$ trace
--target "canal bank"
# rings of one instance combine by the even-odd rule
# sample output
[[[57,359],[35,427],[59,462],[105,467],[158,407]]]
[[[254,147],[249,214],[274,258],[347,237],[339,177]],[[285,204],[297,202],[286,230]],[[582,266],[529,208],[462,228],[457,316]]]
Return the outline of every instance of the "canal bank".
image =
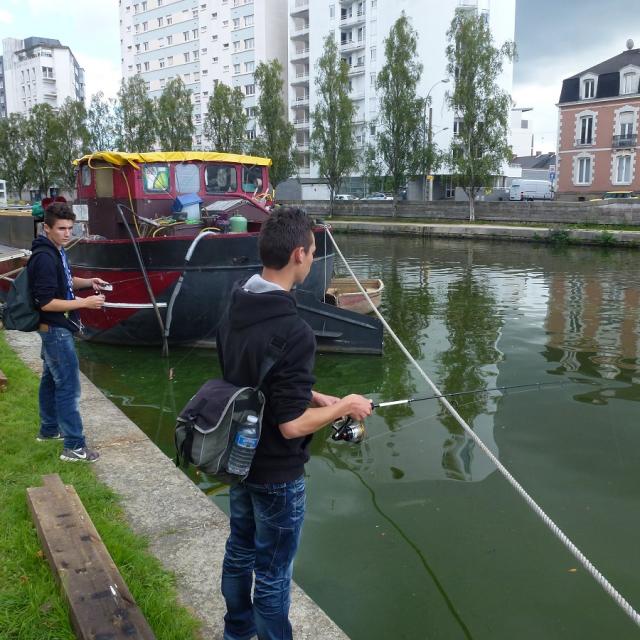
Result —
[[[174,573],[180,601],[202,621],[202,638],[222,639],[222,622],[225,609],[219,587],[224,546],[228,532],[227,516],[201,492],[146,435],[96,388],[85,376],[81,375],[82,386],[81,407],[87,438],[91,445],[100,451],[101,457],[92,467],[98,479],[121,497],[121,504],[133,533],[148,539],[150,552],[159,559],[164,568]],[[346,636],[298,586],[293,585],[291,616],[295,638],[308,639],[345,640]],[[8,343],[24,362],[36,372],[40,372],[40,343],[37,334],[6,331],[5,335]]]
[[[585,229],[565,227],[534,227],[490,224],[436,223],[426,223],[397,221],[375,221],[347,220],[331,218],[330,223],[333,230],[345,233],[362,233],[390,235],[407,235],[429,237],[517,241],[596,246],[613,246],[640,247],[640,231],[602,229]]]

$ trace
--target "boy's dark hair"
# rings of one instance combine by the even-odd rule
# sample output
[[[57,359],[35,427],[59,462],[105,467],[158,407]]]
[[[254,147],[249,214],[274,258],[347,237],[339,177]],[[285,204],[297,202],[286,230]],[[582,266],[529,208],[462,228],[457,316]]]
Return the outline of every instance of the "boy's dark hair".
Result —
[[[44,215],[44,222],[48,227],[52,228],[55,224],[57,220],[70,220],[75,221],[76,216],[69,204],[61,202],[55,202],[47,206]]]
[[[313,221],[303,209],[295,207],[282,207],[274,210],[263,224],[260,233],[258,243],[261,261],[266,268],[281,269],[287,265],[293,250],[301,246],[308,252],[312,242]]]

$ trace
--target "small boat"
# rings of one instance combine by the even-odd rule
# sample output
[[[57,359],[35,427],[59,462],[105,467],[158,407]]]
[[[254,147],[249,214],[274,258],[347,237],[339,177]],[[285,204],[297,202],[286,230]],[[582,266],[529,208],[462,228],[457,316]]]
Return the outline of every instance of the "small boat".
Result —
[[[325,300],[331,304],[334,304],[340,308],[363,314],[373,312],[371,306],[355,282],[352,278],[333,278],[329,287],[326,293]],[[377,309],[381,304],[384,287],[384,283],[380,278],[359,280],[374,305]]]

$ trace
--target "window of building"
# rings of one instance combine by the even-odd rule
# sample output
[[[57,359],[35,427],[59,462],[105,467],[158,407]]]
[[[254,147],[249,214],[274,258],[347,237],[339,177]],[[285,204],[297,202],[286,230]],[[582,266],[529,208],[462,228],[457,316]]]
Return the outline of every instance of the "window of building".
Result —
[[[185,193],[198,193],[200,190],[200,183],[199,166],[196,164],[176,164],[175,169],[176,190],[178,194]]]
[[[371,73],[370,76],[370,86],[373,88],[375,88],[377,80],[377,74],[375,73]]]
[[[195,71],[193,74],[194,81],[198,81],[200,78],[200,72]]]
[[[240,19],[239,17],[233,19],[233,28],[236,29],[240,27]]]
[[[245,95],[249,96],[251,95],[255,95],[255,84],[248,84],[244,86],[245,91]]]
[[[251,118],[255,117],[256,113],[256,107],[254,106],[250,107],[246,107],[245,110],[246,115]]]
[[[218,36],[217,34],[213,34],[211,37],[212,42],[216,42],[218,40]]]
[[[617,157],[616,164],[616,184],[627,184],[631,183],[631,155],[623,155]]]
[[[184,55],[184,61],[185,63],[190,62],[190,52],[184,52],[183,57]]]
[[[143,1],[141,4],[142,8],[142,11],[146,11],[147,9],[147,1]]]
[[[143,179],[144,191],[150,193],[163,193],[169,191],[169,165],[165,164],[152,163],[143,165]]]
[[[183,39],[184,41],[188,41],[189,39],[189,31],[184,31],[183,34]]]
[[[206,33],[207,31],[207,25],[202,25],[200,28],[200,32],[202,33]]]
[[[184,84],[189,84],[191,81],[191,74],[189,73],[185,73],[183,76],[183,81],[186,83]]]
[[[196,28],[192,30],[192,34],[194,39],[197,39],[198,37],[198,29]]]
[[[134,30],[136,34],[139,33],[139,24],[135,24],[134,26]]]
[[[145,31],[145,33],[148,29],[148,22],[144,21],[142,24],[143,31]]]
[[[165,68],[165,60],[164,58],[160,58],[158,61],[160,69]]]
[[[173,64],[173,56],[168,56],[167,59],[167,64],[168,66],[172,66]]]
[[[223,43],[223,49],[225,49],[225,50],[229,48],[229,43]]]
[[[635,115],[633,111],[626,111],[619,114],[620,131],[619,134],[622,138],[630,138],[633,134],[633,129],[634,125]]]
[[[162,28],[164,21],[163,17],[158,17],[157,20],[157,26]]]
[[[587,79],[583,81],[583,99],[589,99],[595,96],[595,79]]]
[[[166,16],[166,24],[169,25],[167,26],[172,25],[172,16]]]
[[[255,65],[254,61],[248,61],[244,63],[244,69],[245,73],[251,73],[254,71]]]
[[[206,47],[201,49],[201,53],[204,55],[205,54],[207,54],[207,49]]]
[[[241,64],[239,63],[233,64],[234,74],[239,74],[241,70]]]
[[[53,79],[54,77],[53,72],[53,68],[49,67],[42,67],[42,72],[43,78]]]
[[[254,47],[254,40],[253,38],[249,38],[244,40],[244,48],[247,49],[253,49]]]
[[[148,62],[144,62],[144,69],[145,71],[149,71],[150,65],[150,63]]]
[[[218,62],[218,57],[213,57],[212,59],[212,63],[215,64],[219,63]]]
[[[335,5],[331,4],[330,6],[329,4],[329,16],[330,18],[334,18],[335,16]]]
[[[580,131],[579,144],[592,144],[593,140],[593,116],[584,116],[580,118]]]
[[[254,16],[255,15],[251,14],[244,17],[244,27],[251,26],[254,24]]]
[[[195,50],[191,53],[193,53],[193,59],[194,61],[199,60],[199,50]]]
[[[637,74],[633,72],[629,72],[624,74],[623,79],[623,88],[622,93],[627,94],[638,93],[638,78]]]
[[[229,165],[211,164],[207,164],[205,168],[205,184],[207,193],[224,193],[237,190],[237,183],[236,170],[234,166]]]
[[[249,129],[251,130],[246,130],[246,138],[250,140],[254,140],[256,138],[256,134],[255,129]]]
[[[235,51],[239,51],[240,49],[240,41],[234,41],[233,44],[233,50]]]
[[[137,64],[136,65],[136,69],[137,73],[140,73],[141,71],[141,64],[139,63]]]
[[[453,136],[456,137],[460,135],[462,131],[462,126],[463,122],[461,118],[455,118],[453,124]]]
[[[193,9],[192,14],[192,18],[197,18],[199,14],[199,10],[196,8],[197,9]]]
[[[163,0],[157,0],[157,6],[160,7],[163,5]]]
[[[375,62],[377,54],[377,50],[375,46],[370,48],[370,60]]]
[[[137,14],[139,10],[139,5],[137,4],[135,4],[133,5],[134,9],[134,13]]]
[[[592,159],[589,157],[583,157],[578,159],[577,184],[591,184],[591,167]]]
[[[167,45],[172,45],[173,43],[173,36],[171,35],[169,35],[166,37]]]
[[[143,42],[143,49],[144,51],[148,51],[149,49],[149,43],[147,42]]]
[[[217,12],[213,12],[212,14],[212,18],[215,19],[217,19]]]

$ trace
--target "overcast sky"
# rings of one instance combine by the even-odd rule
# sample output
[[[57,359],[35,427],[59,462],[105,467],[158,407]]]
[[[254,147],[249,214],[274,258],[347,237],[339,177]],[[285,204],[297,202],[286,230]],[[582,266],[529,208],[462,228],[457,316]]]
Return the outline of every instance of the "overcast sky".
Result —
[[[514,72],[513,99],[519,107],[534,107],[530,117],[535,137],[535,148],[544,152],[554,150],[557,122],[557,104],[562,80],[622,52],[629,37],[635,40],[636,47],[640,47],[640,0],[517,0],[515,37],[519,55]],[[87,98],[100,89],[109,97],[117,92],[120,78],[119,21],[117,0],[0,0],[0,39],[7,37],[25,38],[32,35],[56,38],[70,47],[86,72]],[[437,0],[422,0],[425,6],[437,6]]]

